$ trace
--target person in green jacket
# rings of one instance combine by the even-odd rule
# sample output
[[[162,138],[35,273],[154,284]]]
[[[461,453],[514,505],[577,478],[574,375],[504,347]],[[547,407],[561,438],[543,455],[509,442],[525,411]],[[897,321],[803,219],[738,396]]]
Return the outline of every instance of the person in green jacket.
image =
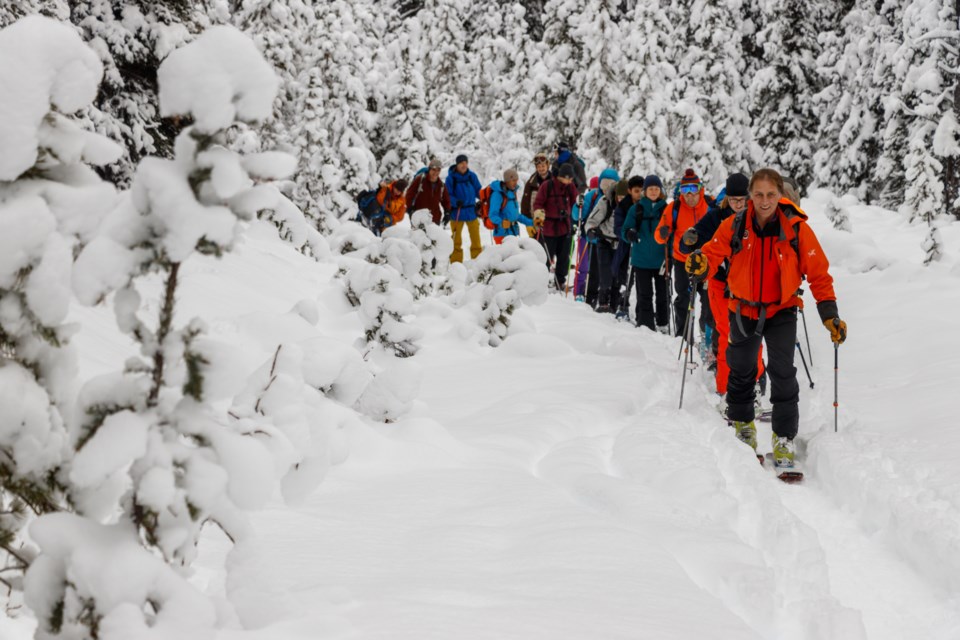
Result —
[[[665,274],[663,270],[665,256],[663,246],[657,243],[654,234],[667,201],[662,182],[657,175],[649,175],[644,180],[642,198],[629,209],[621,231],[622,240],[631,244],[630,259],[637,291],[637,305],[636,309],[637,325],[669,335],[669,301]],[[654,311],[654,292],[656,307]]]

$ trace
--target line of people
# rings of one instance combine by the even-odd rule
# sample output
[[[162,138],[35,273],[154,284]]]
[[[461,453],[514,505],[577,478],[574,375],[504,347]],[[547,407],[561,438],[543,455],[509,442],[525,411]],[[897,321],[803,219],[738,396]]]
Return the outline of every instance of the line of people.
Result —
[[[807,281],[822,322],[837,345],[846,339],[846,324],[840,319],[826,257],[799,204],[796,186],[772,169],[760,169],[752,177],[732,172],[716,199],[709,196],[695,170],[687,169],[673,187],[673,199],[658,175],[622,177],[611,167],[587,182],[584,163],[565,142],[557,145],[552,163],[544,152],[533,157],[534,170],[519,195],[519,174],[511,168],[484,190],[464,154],[457,157],[444,182],[440,180],[441,164],[435,159],[407,185],[403,180],[381,185],[378,201],[398,222],[406,208],[431,210],[435,224],[450,223],[455,245],[451,261],[463,261],[462,231],[468,229],[471,259],[481,253],[480,226],[482,219],[492,231],[495,242],[526,232],[544,245],[556,292],[572,293],[599,312],[626,312],[632,289],[636,290],[636,325],[695,342],[693,327],[688,326],[688,311],[699,297],[699,349],[703,360],[715,366],[716,390],[725,414],[740,439],[756,450],[758,381],[770,379],[774,458],[778,467],[792,467],[799,420],[799,387],[794,359],[798,311],[803,309],[801,284]]]

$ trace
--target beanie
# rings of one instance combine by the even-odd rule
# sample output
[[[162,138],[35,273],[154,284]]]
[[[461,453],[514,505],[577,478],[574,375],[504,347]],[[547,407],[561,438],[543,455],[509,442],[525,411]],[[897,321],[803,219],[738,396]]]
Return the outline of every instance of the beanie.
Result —
[[[628,181],[624,180],[620,180],[616,185],[615,192],[618,198],[622,198],[628,195],[629,190]]]
[[[573,167],[569,163],[565,163],[559,168],[558,177],[563,177],[573,179],[575,176],[575,172]]]
[[[734,173],[729,175],[726,181],[725,189],[727,197],[744,197],[748,196],[749,180],[743,173]]]
[[[628,182],[628,187],[631,189],[639,187],[642,188],[644,184],[644,178],[637,176],[631,176]]]
[[[564,141],[558,141],[556,145],[556,150],[558,151],[569,150],[569,147],[570,148],[568,143]]]
[[[662,182],[658,176],[652,174],[645,177],[643,184],[643,188],[646,189],[650,187],[659,187],[662,191],[663,187]]]
[[[695,185],[700,186],[700,179],[692,168],[687,168],[685,171],[683,176],[680,181],[681,187],[685,185]]]
[[[407,180],[403,178],[397,180],[393,183],[392,188],[398,191],[403,191],[407,188],[408,184]]]
[[[436,158],[433,158],[429,161],[428,168],[434,169],[432,168],[438,169],[442,168],[442,166],[440,160]]]
[[[468,156],[464,154],[460,154],[456,156],[455,164],[459,164],[462,162],[467,162],[468,160]]]
[[[599,184],[599,176],[595,176],[590,179],[589,183],[589,187],[590,189],[594,189],[598,188]]]
[[[503,182],[509,182],[512,180],[519,180],[518,172],[512,168],[507,168],[503,173]]]

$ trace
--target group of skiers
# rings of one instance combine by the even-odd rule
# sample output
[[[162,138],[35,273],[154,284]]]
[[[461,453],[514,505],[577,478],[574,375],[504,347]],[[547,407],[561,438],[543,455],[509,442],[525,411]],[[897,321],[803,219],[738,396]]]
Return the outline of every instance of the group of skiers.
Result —
[[[636,322],[639,327],[683,337],[693,347],[695,330],[689,317],[699,296],[700,357],[716,371],[716,387],[724,414],[740,440],[757,450],[756,427],[760,381],[769,379],[774,462],[784,480],[795,465],[794,439],[799,428],[799,386],[794,359],[803,280],[807,280],[822,321],[837,346],[846,339],[846,324],[840,320],[827,259],[799,204],[796,185],[769,167],[748,176],[733,172],[716,198],[710,198],[695,171],[688,168],[670,193],[657,175],[624,179],[611,167],[587,182],[584,162],[563,142],[556,145],[552,161],[544,152],[533,156],[534,171],[519,194],[518,171],[508,168],[501,178],[484,189],[464,154],[449,168],[445,181],[440,180],[441,163],[434,159],[408,184],[403,180],[381,184],[376,201],[395,224],[407,210],[429,209],[436,224],[449,224],[455,241],[451,261],[463,261],[462,231],[468,229],[471,259],[481,253],[481,221],[491,230],[495,242],[526,232],[543,244],[556,291],[572,293],[599,311],[626,314],[631,290],[636,287]],[[571,261],[574,271],[572,287],[567,284]],[[669,307],[672,287],[673,299],[672,327]]]

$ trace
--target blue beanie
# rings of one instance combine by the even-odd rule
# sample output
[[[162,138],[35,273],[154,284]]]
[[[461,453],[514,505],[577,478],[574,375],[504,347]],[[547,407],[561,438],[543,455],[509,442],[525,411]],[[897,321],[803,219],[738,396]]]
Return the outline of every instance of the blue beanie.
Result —
[[[650,187],[659,187],[662,191],[663,187],[662,182],[658,176],[652,174],[645,177],[643,184],[643,188],[646,189]]]

